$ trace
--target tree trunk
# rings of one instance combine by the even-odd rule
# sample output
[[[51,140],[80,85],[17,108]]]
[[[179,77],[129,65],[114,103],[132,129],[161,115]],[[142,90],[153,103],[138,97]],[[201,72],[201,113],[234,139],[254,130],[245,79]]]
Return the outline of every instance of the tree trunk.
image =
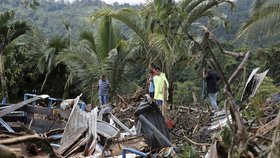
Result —
[[[173,79],[171,79],[170,84],[168,91],[169,92],[168,95],[169,93],[168,98],[168,102],[171,104],[170,109],[173,110],[174,108],[173,100],[173,96],[174,84]]]
[[[4,99],[5,96],[8,102],[8,92],[5,73],[4,61],[4,57],[2,52],[0,52],[0,70],[1,86],[1,95]]]

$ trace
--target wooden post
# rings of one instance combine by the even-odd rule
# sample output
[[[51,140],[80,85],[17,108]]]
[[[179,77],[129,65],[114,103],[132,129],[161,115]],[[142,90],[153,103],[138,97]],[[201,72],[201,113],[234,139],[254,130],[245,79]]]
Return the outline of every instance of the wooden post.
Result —
[[[196,94],[193,90],[192,92],[193,102],[196,103],[198,103],[197,96],[196,98]]]
[[[166,81],[164,81],[163,92],[163,96],[164,100],[163,98],[163,104],[161,109],[163,117],[166,119],[167,115],[166,117],[167,111],[167,85]]]

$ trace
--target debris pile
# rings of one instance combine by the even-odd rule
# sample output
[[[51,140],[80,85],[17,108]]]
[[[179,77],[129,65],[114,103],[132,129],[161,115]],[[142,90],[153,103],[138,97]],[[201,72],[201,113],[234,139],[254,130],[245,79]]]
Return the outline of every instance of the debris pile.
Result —
[[[163,118],[157,106],[142,100],[140,93],[131,97],[119,96],[120,100],[115,106],[109,115],[110,123],[97,119],[98,111],[98,107],[88,112],[82,110],[79,105],[80,95],[74,100],[69,111],[49,109],[45,107],[28,105],[36,101],[47,98],[43,96],[34,97],[23,102],[5,107],[0,112],[1,119],[0,144],[0,157],[94,157],[121,157],[125,155],[133,157],[137,156],[172,157],[176,154],[181,155],[186,146],[190,146],[194,147],[198,157],[211,157],[216,154],[219,157],[227,157],[228,153],[240,142],[235,142],[236,134],[230,131],[234,131],[234,118],[232,118],[231,111],[220,111],[211,116],[209,112],[202,108],[196,105],[186,106],[175,106],[174,110],[169,109],[168,118]],[[267,100],[266,104],[262,106],[258,115],[251,119],[242,119],[245,130],[243,136],[246,140],[242,146],[248,148],[240,154],[246,155],[261,156],[271,154],[279,154],[279,124],[280,120],[279,112],[280,94],[276,94]],[[16,123],[21,124],[21,128],[16,128],[11,123],[7,116],[12,117],[17,115],[22,109],[27,113],[24,123]],[[36,119],[42,121],[43,125],[36,123]]]

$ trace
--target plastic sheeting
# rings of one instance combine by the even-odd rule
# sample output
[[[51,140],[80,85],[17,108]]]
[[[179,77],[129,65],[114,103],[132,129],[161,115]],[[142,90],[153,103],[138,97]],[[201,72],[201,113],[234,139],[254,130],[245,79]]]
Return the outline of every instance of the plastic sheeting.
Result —
[[[148,102],[144,101],[142,102],[141,102],[135,114],[137,116],[139,116],[141,114],[155,127],[169,140],[170,140],[169,132],[163,116],[157,105],[155,103],[149,104]],[[146,142],[149,146],[150,147],[154,148],[163,147],[168,147],[169,145],[160,138],[156,133],[152,132],[148,126],[144,124],[141,123],[138,118],[134,121],[136,121],[136,131],[138,135],[144,135]]]

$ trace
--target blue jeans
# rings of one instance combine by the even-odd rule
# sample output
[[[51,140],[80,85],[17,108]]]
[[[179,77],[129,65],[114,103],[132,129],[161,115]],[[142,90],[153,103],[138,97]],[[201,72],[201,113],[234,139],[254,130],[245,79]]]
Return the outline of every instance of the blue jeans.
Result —
[[[208,94],[212,108],[212,111],[217,111],[218,110],[217,101],[217,96],[218,92],[214,93],[208,93]]]
[[[100,104],[102,105],[107,104],[108,104],[108,100],[109,96],[107,95],[99,95]]]
[[[154,97],[154,92],[149,92],[150,97],[153,99]]]

